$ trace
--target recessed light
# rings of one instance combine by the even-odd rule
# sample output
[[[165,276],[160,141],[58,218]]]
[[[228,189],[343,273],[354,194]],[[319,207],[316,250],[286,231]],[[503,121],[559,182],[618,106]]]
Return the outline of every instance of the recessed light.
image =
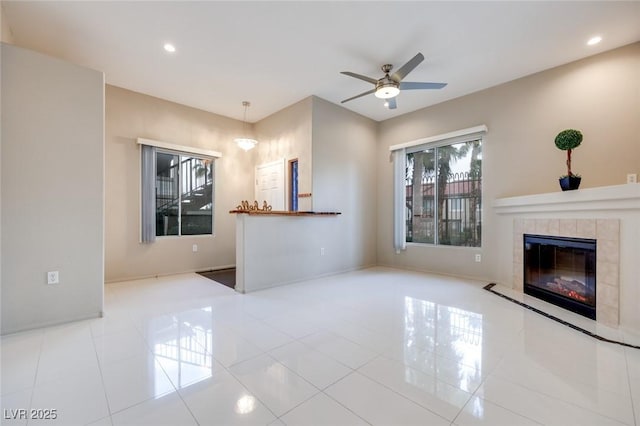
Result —
[[[594,36],[588,40],[587,45],[591,46],[599,43],[602,41],[602,37],[600,36]]]
[[[170,43],[165,43],[164,46],[164,50],[170,53],[172,53],[176,52],[176,49],[174,45]]]

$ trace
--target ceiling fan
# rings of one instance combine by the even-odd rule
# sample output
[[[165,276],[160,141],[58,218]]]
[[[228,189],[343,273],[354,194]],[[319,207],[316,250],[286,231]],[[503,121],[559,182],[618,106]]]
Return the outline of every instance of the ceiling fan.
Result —
[[[374,84],[375,88],[344,100],[340,103],[345,103],[369,94],[375,94],[375,96],[382,99],[386,99],[385,106],[390,109],[395,109],[397,105],[395,98],[401,90],[443,89],[448,83],[414,82],[403,82],[402,80],[424,60],[424,57],[420,52],[410,60],[397,70],[397,71],[389,75],[394,66],[390,64],[384,64],[381,68],[385,74],[381,79],[376,79],[355,73],[346,71],[340,73],[349,76]]]

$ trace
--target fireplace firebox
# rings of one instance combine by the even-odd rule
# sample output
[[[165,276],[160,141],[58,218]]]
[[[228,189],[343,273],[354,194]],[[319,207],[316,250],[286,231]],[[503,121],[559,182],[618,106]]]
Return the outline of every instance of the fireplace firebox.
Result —
[[[528,294],[592,319],[596,320],[596,240],[524,234],[524,292]]]

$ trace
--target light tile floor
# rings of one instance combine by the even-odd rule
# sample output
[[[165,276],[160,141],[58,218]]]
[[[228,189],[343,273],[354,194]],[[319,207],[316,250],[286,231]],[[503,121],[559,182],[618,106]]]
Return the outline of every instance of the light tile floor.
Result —
[[[128,425],[405,425],[640,425],[640,350],[598,341],[482,290],[484,283],[384,268],[373,268],[242,295],[196,274],[191,274],[106,285],[105,317],[6,336],[1,339],[1,424]],[[56,420],[13,419],[21,410],[56,410]],[[577,319],[583,325],[629,342],[638,337],[615,329],[603,330],[589,320]]]

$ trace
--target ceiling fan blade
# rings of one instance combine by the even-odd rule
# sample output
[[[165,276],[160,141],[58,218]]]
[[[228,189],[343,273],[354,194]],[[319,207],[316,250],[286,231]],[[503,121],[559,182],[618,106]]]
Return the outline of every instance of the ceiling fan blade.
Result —
[[[390,109],[396,109],[397,107],[396,97],[391,98],[387,99],[386,104],[387,108]]]
[[[378,81],[377,80],[363,75],[357,74],[352,72],[345,71],[340,73],[342,74],[356,78],[370,83],[375,85]]]
[[[341,101],[341,103],[345,103],[347,102],[361,97],[364,96],[375,93],[376,89],[374,87],[374,89],[367,91],[352,97]]]
[[[440,83],[418,82],[401,82],[399,86],[399,90],[409,90],[432,89],[441,89],[447,85],[447,83]]]
[[[397,70],[391,77],[394,81],[399,82],[404,78],[424,60],[424,56],[420,53],[419,53]]]

